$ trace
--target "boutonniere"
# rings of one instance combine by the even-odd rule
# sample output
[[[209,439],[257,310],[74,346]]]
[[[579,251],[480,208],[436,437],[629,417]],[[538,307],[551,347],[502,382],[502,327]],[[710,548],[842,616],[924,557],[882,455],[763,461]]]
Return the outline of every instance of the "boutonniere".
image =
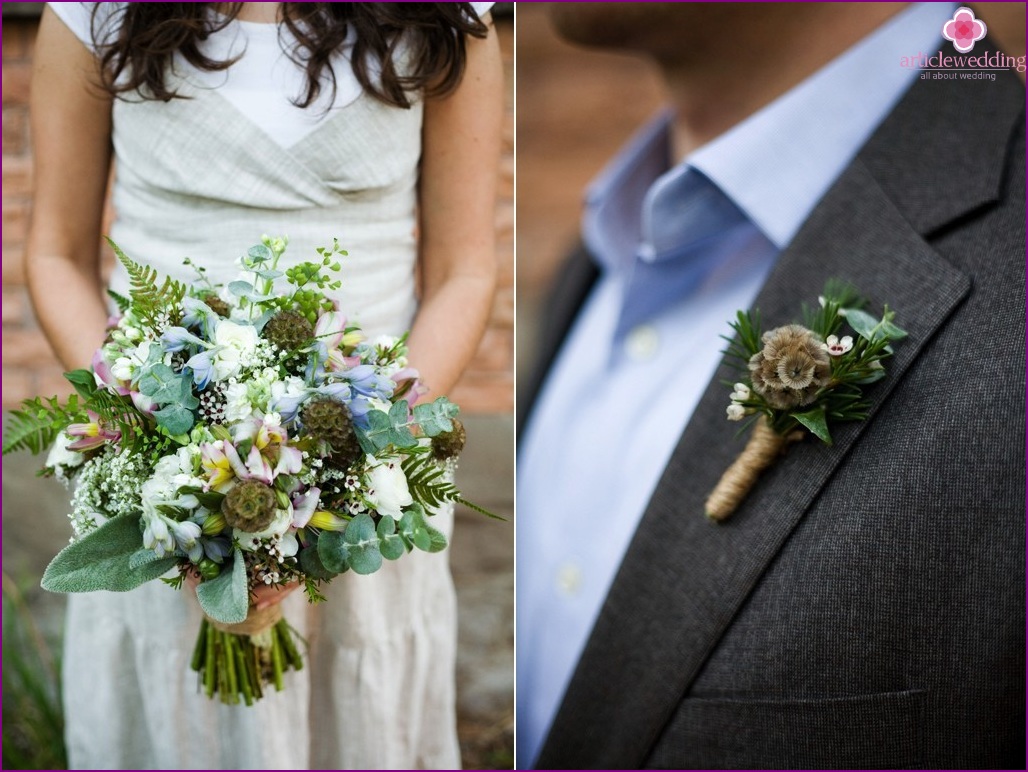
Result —
[[[867,312],[867,302],[850,286],[830,280],[816,308],[803,307],[803,324],[788,324],[762,333],[759,314],[740,311],[731,326],[736,333],[725,352],[727,357],[738,365],[741,375],[733,387],[726,417],[733,421],[747,421],[754,428],[745,449],[724,474],[706,501],[706,515],[715,522],[727,519],[743,501],[762,472],[771,466],[787,449],[790,444],[811,435],[828,445],[832,444],[831,427],[836,423],[865,420],[870,403],[865,394],[866,387],[886,376],[883,362],[893,354],[891,343],[908,335],[894,323],[895,313],[886,306],[880,319]],[[846,324],[856,336],[844,333]]]

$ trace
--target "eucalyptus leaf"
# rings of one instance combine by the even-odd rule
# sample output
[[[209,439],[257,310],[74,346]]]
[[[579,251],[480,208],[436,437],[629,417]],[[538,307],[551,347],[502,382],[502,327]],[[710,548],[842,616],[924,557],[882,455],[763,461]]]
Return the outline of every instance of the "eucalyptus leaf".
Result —
[[[65,547],[51,562],[44,573],[41,584],[44,589],[54,592],[126,591],[159,577],[175,565],[177,558],[169,557],[150,562],[131,564],[133,556],[142,548],[142,535],[138,515],[123,515],[112,518],[102,525]]]
[[[335,574],[344,573],[349,567],[349,557],[348,548],[343,536],[343,532],[331,531],[324,531],[320,534],[317,544],[317,551],[321,562],[326,570]]]
[[[272,256],[271,250],[263,244],[258,244],[249,248],[247,254],[253,261],[260,262],[270,260]]]
[[[828,445],[832,444],[830,433],[828,428],[824,404],[814,409],[801,413],[792,413],[791,416],[808,429],[816,436]]]
[[[451,419],[456,417],[459,412],[459,408],[444,397],[439,397],[430,403],[416,405],[413,410],[414,419],[426,435],[433,436],[453,430],[453,425]]]
[[[368,428],[363,434],[373,453],[377,452],[391,445],[398,447],[412,447],[418,443],[406,426],[407,418],[405,414],[402,421],[395,421],[393,415],[379,410],[372,410],[367,413]]]
[[[254,293],[254,287],[252,283],[242,280],[231,281],[227,286],[228,291],[236,297],[247,297]]]
[[[431,553],[439,552],[445,549],[448,543],[445,534],[443,533],[426,522],[425,528],[429,536],[429,547],[427,551]]]
[[[313,544],[300,550],[298,557],[301,570],[307,575],[316,579],[325,581],[330,580],[338,574],[328,570],[325,566],[320,557],[317,545]]]
[[[381,518],[377,527],[377,533],[379,540],[379,548],[382,555],[385,559],[391,560],[395,560],[402,556],[406,551],[406,546],[400,536],[396,531],[396,521],[390,516],[386,515]]]
[[[355,573],[365,575],[375,573],[382,565],[383,557],[380,550],[379,541],[374,521],[368,513],[362,513],[353,518],[347,525],[342,534],[347,547],[349,564]]]
[[[158,362],[141,375],[138,384],[139,392],[160,404],[176,404],[180,402],[183,392],[181,384],[182,378],[168,366]]]
[[[212,619],[227,624],[236,624],[245,620],[249,610],[249,597],[245,565],[241,550],[237,547],[233,553],[232,571],[223,571],[215,578],[201,582],[197,587],[196,593],[201,608]]]
[[[194,421],[193,415],[190,411],[178,404],[172,404],[154,412],[154,416],[158,425],[164,427],[171,435],[184,435],[192,428]]]
[[[414,504],[404,512],[398,524],[399,533],[405,542],[424,551],[431,551],[432,542],[424,517],[424,513],[420,505]]]

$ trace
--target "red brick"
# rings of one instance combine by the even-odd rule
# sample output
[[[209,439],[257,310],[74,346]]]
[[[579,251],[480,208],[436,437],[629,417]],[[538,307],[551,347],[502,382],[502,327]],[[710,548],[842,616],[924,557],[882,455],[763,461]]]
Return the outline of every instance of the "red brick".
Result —
[[[6,106],[15,104],[24,105],[28,103],[31,78],[31,65],[27,62],[4,62],[2,76],[2,104]]]
[[[73,393],[74,389],[64,377],[62,368],[55,359],[51,358],[36,371],[36,379],[35,386],[38,396],[46,397],[57,396],[64,400]]]
[[[33,189],[33,168],[31,160],[27,157],[13,158],[8,157],[3,160],[2,178],[3,190],[3,198],[6,200],[10,198],[24,198],[32,195]]]
[[[25,24],[10,20],[6,20],[2,27],[3,62],[25,59],[28,53],[28,28]]]
[[[2,207],[2,236],[3,244],[16,243],[24,243],[27,234],[29,203],[25,200],[9,199],[4,195]]]
[[[32,378],[28,370],[4,366],[2,374],[2,400],[4,409],[19,407],[22,400],[36,396],[33,392]]]
[[[10,325],[19,325],[24,323],[28,316],[27,310],[28,304],[28,299],[24,289],[10,289],[5,286],[2,295],[2,321],[5,328],[10,329]]]
[[[4,286],[25,285],[24,258],[23,260],[24,251],[22,243],[15,245],[5,245],[2,254],[2,276]]]
[[[29,366],[34,368],[49,361],[53,361],[53,355],[48,341],[38,329],[12,329],[4,328],[2,336],[2,358],[4,370],[10,366]]]
[[[3,109],[2,119],[3,142],[2,147],[5,164],[7,160],[7,156],[12,155],[16,156],[26,154],[28,146],[28,131],[27,108],[23,106],[16,106]]]

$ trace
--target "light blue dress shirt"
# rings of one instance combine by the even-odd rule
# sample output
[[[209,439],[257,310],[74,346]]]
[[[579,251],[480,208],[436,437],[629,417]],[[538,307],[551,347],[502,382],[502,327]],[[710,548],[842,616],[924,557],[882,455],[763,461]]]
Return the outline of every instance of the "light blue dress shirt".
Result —
[[[716,368],[734,312],[750,306],[779,253],[919,73],[900,66],[901,57],[935,50],[955,5],[925,3],[910,7],[782,96],[674,166],[670,157],[669,114],[662,115],[638,134],[589,188],[582,235],[601,268],[601,277],[576,320],[535,406],[519,453],[517,501],[517,763],[524,769],[536,758],[615,573],[666,462]]]

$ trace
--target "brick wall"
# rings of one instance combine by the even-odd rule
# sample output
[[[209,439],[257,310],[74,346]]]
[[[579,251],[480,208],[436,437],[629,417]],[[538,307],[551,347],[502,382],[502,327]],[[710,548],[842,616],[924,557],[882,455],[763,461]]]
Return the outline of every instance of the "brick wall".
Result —
[[[32,204],[32,172],[29,133],[28,97],[36,20],[29,18],[4,18],[3,23],[3,59],[2,254],[3,276],[2,395],[4,409],[16,406],[24,397],[67,393],[69,389],[57,363],[36,324],[25,286],[24,257],[25,240]],[[496,221],[497,257],[500,277],[490,324],[474,362],[451,396],[469,413],[508,412],[513,408],[514,348],[514,172],[513,19],[508,17],[496,20],[504,59],[506,108]]]

